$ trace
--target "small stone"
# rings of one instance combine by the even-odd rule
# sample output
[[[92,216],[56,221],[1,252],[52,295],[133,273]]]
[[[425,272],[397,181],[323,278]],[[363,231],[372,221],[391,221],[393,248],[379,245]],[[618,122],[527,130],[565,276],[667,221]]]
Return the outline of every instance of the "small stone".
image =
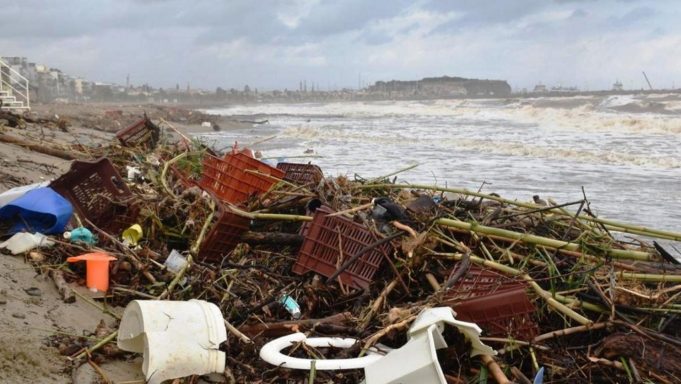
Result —
[[[26,316],[24,314],[20,313],[14,313],[13,312],[12,317],[19,319],[25,319]]]
[[[7,299],[3,297],[0,297],[0,305],[4,305],[7,304]]]
[[[42,294],[41,290],[39,288],[35,287],[30,287],[30,288],[23,290],[30,296],[40,297]]]

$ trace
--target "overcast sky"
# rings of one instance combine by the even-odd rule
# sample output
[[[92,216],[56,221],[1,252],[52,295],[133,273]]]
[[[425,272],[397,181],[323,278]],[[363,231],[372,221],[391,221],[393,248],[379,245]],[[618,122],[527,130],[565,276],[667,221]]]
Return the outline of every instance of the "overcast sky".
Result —
[[[217,86],[241,88],[246,84],[263,89],[282,88],[297,89],[300,79],[322,87],[357,87],[360,77],[364,83],[393,79],[412,79],[444,75],[508,80],[514,89],[530,88],[540,81],[548,85],[578,86],[583,89],[609,88],[617,78],[628,88],[640,88],[645,84],[640,71],[646,71],[654,87],[681,86],[681,1],[671,0],[438,0],[427,1],[377,0],[304,0],[282,1],[252,0],[101,0],[0,0],[0,56],[23,56],[90,80],[124,83],[128,73],[133,84],[147,83],[157,87],[187,86],[213,89]]]

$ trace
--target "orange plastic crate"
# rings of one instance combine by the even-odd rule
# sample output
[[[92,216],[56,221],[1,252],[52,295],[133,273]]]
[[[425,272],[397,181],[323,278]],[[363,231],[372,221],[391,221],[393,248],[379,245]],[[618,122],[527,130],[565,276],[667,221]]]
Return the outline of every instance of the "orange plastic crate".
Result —
[[[453,305],[460,301],[477,297],[485,296],[496,293],[515,289],[519,287],[526,287],[526,283],[516,277],[511,277],[473,265],[468,270],[445,294],[444,303],[448,305]]]
[[[120,130],[115,134],[123,146],[134,147],[147,145],[152,148],[156,146],[160,136],[160,129],[152,121],[145,117],[142,119],[125,128]]]
[[[323,180],[323,173],[320,167],[312,164],[296,163],[284,163],[277,163],[277,168],[285,172],[284,180],[303,185],[311,183],[319,183],[322,178]]]
[[[239,244],[241,235],[249,229],[249,219],[234,214],[220,207],[218,219],[202,244],[200,250],[198,257],[200,261],[215,263],[221,262],[222,258],[233,250]]]
[[[361,225],[347,218],[339,216],[328,217],[333,211],[326,207],[321,207],[316,210],[312,221],[306,229],[306,234],[297,259],[292,271],[297,274],[303,274],[309,271],[313,271],[327,277],[334,274],[338,266],[343,265],[337,261],[341,254],[338,244],[342,244],[343,260],[347,260],[359,251],[377,240],[377,236]],[[372,281],[373,277],[382,264],[383,258],[387,256],[391,245],[384,244],[365,253],[340,274],[339,278],[342,283],[357,289],[366,289]]]
[[[525,287],[520,286],[516,288],[469,299],[452,306],[457,314],[456,319],[476,323],[485,332],[484,336],[498,336],[503,337],[510,336],[517,340],[530,341],[539,333],[538,327],[532,316],[536,309],[528,297]]]
[[[280,179],[284,178],[285,172],[275,168],[241,153],[229,154],[223,159],[208,155],[204,156],[202,176],[198,183],[200,187],[211,192],[220,200],[235,204],[240,204],[246,201],[253,195],[258,195],[267,191]],[[246,171],[257,171],[257,173]]]

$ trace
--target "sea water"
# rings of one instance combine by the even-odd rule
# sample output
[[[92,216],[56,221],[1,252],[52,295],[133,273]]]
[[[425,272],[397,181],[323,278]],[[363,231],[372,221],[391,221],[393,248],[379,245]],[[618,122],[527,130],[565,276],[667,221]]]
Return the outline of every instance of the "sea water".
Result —
[[[584,190],[594,212],[600,216],[662,229],[681,231],[681,95],[624,96],[585,96],[527,99],[395,101],[239,105],[205,111],[244,120],[268,120],[269,124],[257,125],[251,128],[203,134],[201,139],[215,148],[225,148],[235,141],[246,145],[274,136],[274,138],[254,146],[269,158],[284,158],[303,155],[307,149],[321,158],[288,158],[292,162],[312,162],[321,166],[326,175],[370,178],[384,175],[416,163],[418,167],[400,174],[398,181],[456,187],[498,193],[507,198],[531,201],[533,195],[563,203],[582,199]]]

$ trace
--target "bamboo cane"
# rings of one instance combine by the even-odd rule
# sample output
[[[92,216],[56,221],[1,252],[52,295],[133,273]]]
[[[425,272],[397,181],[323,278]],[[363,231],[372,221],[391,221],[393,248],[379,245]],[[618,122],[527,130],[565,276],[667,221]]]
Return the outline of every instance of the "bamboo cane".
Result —
[[[448,188],[428,185],[416,184],[367,184],[354,187],[360,189],[386,188],[389,189],[420,189],[456,193],[470,196],[474,196],[503,203],[531,209],[540,209],[545,207],[534,204],[513,200],[491,195],[472,191],[462,188]],[[620,222],[612,220],[581,215],[577,217],[582,220],[604,224],[606,228],[610,230],[647,236],[671,240],[681,241],[681,233],[650,228],[628,223]],[[555,213],[575,217],[575,214],[557,209],[549,211]]]
[[[73,357],[69,357],[69,360],[77,360],[86,355],[88,355],[110,342],[114,340],[118,334],[118,330],[113,332],[90,348],[85,350]]]
[[[239,216],[251,219],[273,220],[292,221],[312,221],[313,218],[311,216],[297,215],[281,214],[261,213],[256,213],[244,211],[233,205],[228,203],[224,205],[233,213]]]
[[[438,219],[435,223],[440,225],[462,229],[487,235],[493,235],[499,237],[503,237],[511,240],[543,246],[555,249],[565,249],[571,251],[583,252],[579,244],[554,239],[528,234],[520,233],[512,231],[480,225],[475,223],[469,223],[452,219]],[[652,255],[646,252],[629,250],[609,249],[605,249],[604,254],[613,258],[645,261],[649,261],[653,259]]]
[[[415,164],[409,166],[398,170],[393,172],[386,175],[381,176],[373,178],[368,181],[369,183],[381,180],[407,171],[415,168],[419,166],[420,165],[419,163],[415,163]]]
[[[166,177],[169,167],[176,162],[186,157],[188,153],[184,152],[165,163],[160,177],[161,181],[161,183],[166,192],[171,196],[176,197],[171,188],[169,188]]]
[[[681,275],[672,275],[652,274],[636,273],[620,271],[621,272],[616,272],[616,276],[622,279],[633,280],[644,282],[664,282],[681,283]]]

